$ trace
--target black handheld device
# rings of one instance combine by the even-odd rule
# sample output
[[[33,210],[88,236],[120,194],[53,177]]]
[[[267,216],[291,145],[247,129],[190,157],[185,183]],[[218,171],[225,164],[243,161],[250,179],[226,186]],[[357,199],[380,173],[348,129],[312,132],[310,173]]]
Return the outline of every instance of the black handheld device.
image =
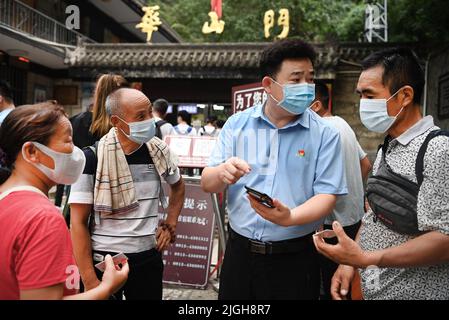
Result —
[[[274,206],[272,198],[266,194],[258,191],[247,186],[245,186],[246,192],[255,198],[257,201],[270,208],[274,208],[276,206]]]

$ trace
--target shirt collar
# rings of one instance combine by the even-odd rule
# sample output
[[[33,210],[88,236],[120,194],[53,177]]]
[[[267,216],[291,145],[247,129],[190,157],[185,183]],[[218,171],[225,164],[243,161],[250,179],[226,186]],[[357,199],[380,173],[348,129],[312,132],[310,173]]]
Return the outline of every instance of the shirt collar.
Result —
[[[307,108],[305,112],[298,117],[295,121],[289,123],[281,129],[284,129],[295,126],[299,124],[305,128],[309,128],[310,118],[310,112],[311,112],[309,108]],[[266,101],[265,104],[255,106],[252,114],[250,115],[254,118],[260,118],[267,122],[274,127],[275,127],[272,123],[268,118],[264,112],[264,108],[266,104]]]
[[[427,131],[434,126],[434,124],[433,117],[429,115],[423,118],[395,139],[396,140],[401,144],[405,146],[406,145],[410,143],[413,139],[421,135]]]

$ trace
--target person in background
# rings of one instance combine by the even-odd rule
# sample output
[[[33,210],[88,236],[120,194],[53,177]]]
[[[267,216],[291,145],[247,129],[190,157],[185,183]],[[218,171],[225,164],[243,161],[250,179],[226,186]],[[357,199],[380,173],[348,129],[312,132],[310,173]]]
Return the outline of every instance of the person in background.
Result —
[[[219,135],[224,126],[226,122],[226,121],[219,119],[216,122],[216,123],[218,134]]]
[[[364,190],[363,181],[366,180],[371,169],[371,164],[366,154],[358,142],[354,132],[346,121],[338,116],[333,116],[330,110],[329,103],[329,90],[326,84],[320,80],[315,80],[316,97],[314,102],[311,107],[318,115],[331,124],[339,131],[347,184],[348,194],[337,197],[336,205],[332,213],[325,218],[323,229],[332,229],[332,225],[333,221],[337,221],[342,225],[345,232],[351,239],[355,239],[358,231],[361,224],[361,220],[364,214]],[[321,255],[320,262],[322,281],[324,293],[320,298],[322,300],[332,300],[330,290],[331,284],[331,280],[338,266],[338,265],[331,260]],[[327,243],[336,244],[336,238],[325,239]]]
[[[9,84],[2,80],[0,80],[0,126],[6,117],[15,107],[12,94],[12,91],[9,85]]]
[[[191,116],[187,111],[183,110],[182,110],[178,112],[177,122],[179,123],[174,128],[174,133],[177,135],[195,136],[197,135],[196,131],[190,124],[191,120]]]
[[[123,77],[119,75],[111,74],[105,74],[100,76],[98,80],[97,80],[94,97],[94,104],[92,112],[92,123],[90,127],[90,132],[96,141],[100,140],[103,136],[107,134],[112,127],[110,120],[105,108],[105,103],[107,96],[117,89],[122,88],[129,88],[130,85],[127,80]]]
[[[64,220],[58,209],[48,200],[48,193],[51,187],[57,184],[72,184],[81,175],[85,161],[84,153],[73,144],[71,125],[62,107],[51,103],[22,106],[12,111],[5,119],[0,128],[0,164],[10,169],[9,174],[0,179],[0,253],[4,267],[0,268],[0,300],[93,299],[106,299],[125,283],[130,268],[126,262],[121,269],[115,266],[110,255],[106,259],[106,270],[98,287],[81,294],[77,294],[79,279],[78,270],[73,255],[71,239]]]
[[[73,131],[73,139],[74,145],[82,149],[82,148],[93,145],[97,140],[90,131],[90,127],[92,123],[92,117],[93,103],[91,103],[86,111],[73,116],[69,119],[72,125]]]
[[[174,134],[174,130],[172,125],[169,122],[165,121],[165,119],[169,105],[165,99],[158,99],[153,102],[153,115],[155,119],[156,123],[156,136],[162,140],[164,140],[165,136],[172,135]]]
[[[209,116],[206,120],[206,125],[201,127],[198,132],[200,136],[206,136],[213,137],[217,137],[219,133],[219,131],[216,126],[217,118],[216,116]]]

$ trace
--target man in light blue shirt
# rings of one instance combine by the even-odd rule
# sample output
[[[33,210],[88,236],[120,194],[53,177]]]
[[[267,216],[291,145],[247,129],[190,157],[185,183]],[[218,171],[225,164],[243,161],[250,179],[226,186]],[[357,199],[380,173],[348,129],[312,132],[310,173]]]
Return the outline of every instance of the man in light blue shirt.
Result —
[[[207,192],[221,192],[228,187],[229,237],[221,275],[219,299],[318,299],[320,283],[317,255],[313,247],[311,236],[322,224],[325,217],[335,208],[336,196],[347,193],[338,131],[308,108],[314,99],[313,72],[314,49],[310,45],[299,40],[284,40],[271,45],[262,54],[260,64],[263,77],[262,84],[269,97],[264,105],[255,106],[230,118],[224,126],[210,160],[209,165],[202,173],[202,187]],[[245,186],[253,188],[274,198],[274,208],[268,208],[246,195]]]
[[[13,101],[12,94],[11,90],[9,86],[6,82],[0,80],[0,126],[4,120],[7,116],[15,107]]]

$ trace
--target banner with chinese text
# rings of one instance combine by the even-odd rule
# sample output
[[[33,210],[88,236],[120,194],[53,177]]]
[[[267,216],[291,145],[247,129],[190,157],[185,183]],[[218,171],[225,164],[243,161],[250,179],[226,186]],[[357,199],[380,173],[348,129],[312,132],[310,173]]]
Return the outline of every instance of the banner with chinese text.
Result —
[[[170,246],[168,250],[164,252],[163,258],[164,266],[164,274],[163,279],[164,283],[184,285],[192,286],[198,288],[205,288],[207,285],[213,247],[213,242],[215,219],[212,202],[211,195],[202,191],[199,183],[191,182],[186,181],[186,189],[184,206],[179,217],[176,230],[177,236],[176,242]],[[169,187],[163,182],[164,194],[169,195]],[[164,219],[163,209],[159,206],[159,213],[162,219]]]

